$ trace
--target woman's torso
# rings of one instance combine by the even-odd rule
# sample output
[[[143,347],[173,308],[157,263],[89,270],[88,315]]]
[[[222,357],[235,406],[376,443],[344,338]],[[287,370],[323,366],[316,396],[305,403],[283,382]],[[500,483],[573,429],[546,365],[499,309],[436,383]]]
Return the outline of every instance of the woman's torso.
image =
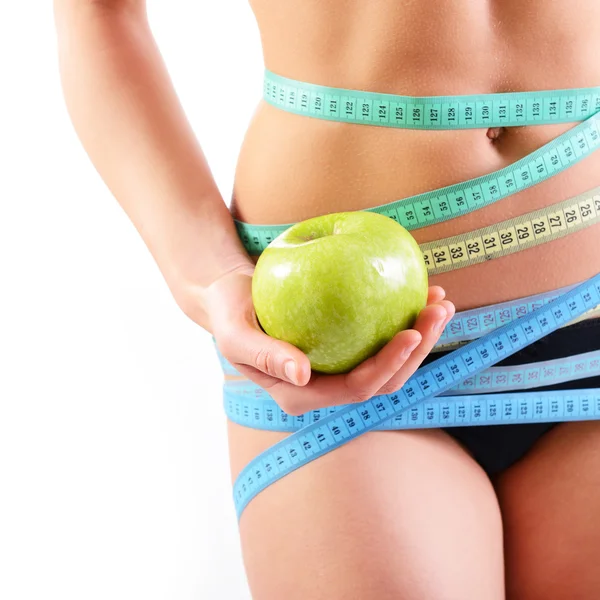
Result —
[[[279,75],[322,85],[407,95],[456,95],[600,86],[600,4],[595,0],[440,0],[436,2],[398,2],[394,0],[279,0],[255,0],[251,2],[260,29],[266,67]],[[476,177],[507,166],[575,125],[571,124],[507,128],[493,141],[486,130],[416,131],[333,122],[290,114],[261,101],[248,128],[238,161],[232,203],[233,217],[249,223],[289,223],[329,212],[364,209]],[[600,271],[600,237],[595,226],[560,239],[504,258],[431,277],[430,283],[442,285],[459,310],[506,300],[575,283]],[[600,185],[600,151],[545,182],[462,217],[413,231],[418,242],[430,241],[486,226],[560,201]]]

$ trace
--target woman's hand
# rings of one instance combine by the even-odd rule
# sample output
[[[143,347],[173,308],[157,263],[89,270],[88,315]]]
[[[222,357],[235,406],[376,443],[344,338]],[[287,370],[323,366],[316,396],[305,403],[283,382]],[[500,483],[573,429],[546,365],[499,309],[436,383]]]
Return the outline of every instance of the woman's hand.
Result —
[[[455,312],[454,305],[445,299],[445,291],[439,286],[430,287],[427,306],[419,314],[413,329],[401,331],[375,355],[345,374],[328,375],[312,372],[308,357],[295,346],[268,336],[259,326],[252,302],[251,291],[253,264],[245,268],[226,274],[210,285],[205,292],[205,305],[217,346],[225,358],[241,373],[266,390],[283,410],[290,415],[298,415],[318,408],[364,401],[375,395],[390,393],[399,389],[417,369],[436,343],[442,331]]]

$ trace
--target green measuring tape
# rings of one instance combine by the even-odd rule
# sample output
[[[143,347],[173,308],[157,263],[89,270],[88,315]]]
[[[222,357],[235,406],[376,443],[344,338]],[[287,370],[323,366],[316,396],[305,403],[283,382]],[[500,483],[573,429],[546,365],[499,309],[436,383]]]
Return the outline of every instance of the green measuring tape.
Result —
[[[539,298],[540,306],[518,303],[513,307],[483,307],[452,321],[442,344],[470,340],[470,330],[482,332],[493,324],[494,328],[478,339],[417,370],[401,389],[389,395],[376,396],[360,404],[320,410],[294,418],[292,427],[288,418],[263,391],[242,380],[225,390],[225,408],[230,419],[250,427],[296,432],[253,459],[240,473],[234,485],[234,496],[238,517],[253,498],[276,480],[369,430],[418,427],[600,419],[600,390],[503,394],[459,395],[437,401],[439,394],[467,391],[477,384],[483,391],[493,385],[508,385],[510,378],[541,378],[550,382],[564,368],[573,379],[584,369],[587,376],[600,369],[597,352],[539,365],[493,370],[493,365],[547,334],[587,314],[600,304],[600,274],[554,297]],[[428,129],[474,128],[585,121],[516,163],[489,175],[366,210],[386,215],[410,230],[430,225],[474,211],[552,177],[591,154],[600,144],[600,88],[470,96],[415,98],[318,86],[283,78],[266,71],[264,100],[287,111],[317,118],[379,126]],[[597,223],[600,218],[600,187],[576,197],[482,229],[421,245],[430,274],[437,273],[495,258],[549,241]],[[239,235],[249,254],[259,254],[276,237],[291,225],[253,225],[235,221]],[[222,361],[226,374],[229,365]]]
[[[288,112],[334,121],[390,127],[433,130],[503,127],[538,124],[563,123],[583,120],[600,110],[600,87],[557,90],[476,95],[413,97],[316,85],[280,76],[265,69],[263,98],[269,103]]]
[[[431,225],[464,215],[549,179],[588,156],[600,146],[600,88],[590,88],[585,90],[566,90],[547,92],[534,92],[514,94],[513,102],[521,98],[524,105],[542,93],[558,99],[558,115],[569,121],[585,118],[586,120],[522,159],[498,171],[460,183],[382,205],[365,209],[390,217],[409,230]],[[246,250],[251,254],[260,254],[272,240],[293,224],[260,225],[241,222],[236,220],[235,224],[240,238]],[[488,96],[461,96],[445,98],[429,98],[430,102],[437,99],[437,104],[443,105],[445,101],[463,107],[476,104]],[[520,125],[544,124],[547,120],[525,117],[518,121]],[[568,102],[573,102],[579,109],[567,112]],[[293,105],[284,103],[276,105],[285,110],[290,110]],[[426,98],[407,98],[417,105]],[[270,88],[272,96],[272,88],[265,84],[265,95]],[[497,122],[493,121],[484,126],[496,126]],[[361,119],[360,124],[373,124]],[[496,106],[497,102],[492,99],[488,102]],[[304,84],[313,88],[321,88],[310,84]],[[455,128],[463,128],[458,121]],[[557,117],[553,122],[563,122]],[[548,115],[554,114],[548,107]],[[513,95],[502,93],[502,97]],[[368,92],[354,92],[360,95]],[[378,125],[392,125],[382,122]],[[441,126],[435,129],[448,129]],[[542,106],[551,106],[542,102]],[[267,72],[267,83],[270,76]],[[308,112],[308,116],[316,116]]]

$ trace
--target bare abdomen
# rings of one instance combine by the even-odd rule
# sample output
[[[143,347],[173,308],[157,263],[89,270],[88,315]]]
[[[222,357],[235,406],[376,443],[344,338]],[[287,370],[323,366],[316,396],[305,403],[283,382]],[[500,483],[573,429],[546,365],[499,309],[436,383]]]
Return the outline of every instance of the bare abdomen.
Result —
[[[600,5],[593,0],[565,4],[558,2],[482,2],[475,12],[460,9],[474,3],[440,2],[429,16],[421,3],[411,3],[403,9],[389,0],[357,4],[335,1],[319,3],[308,1],[301,11],[313,26],[296,13],[297,3],[254,2],[262,37],[267,68],[284,76],[325,85],[411,95],[447,95],[600,86],[600,63],[594,58],[600,48]],[[575,125],[563,125],[511,128],[492,141],[485,130],[413,131],[331,122],[286,113],[261,101],[247,132],[238,161],[232,207],[235,218],[252,223],[288,223],[329,212],[367,208],[476,177],[507,166]],[[594,226],[579,233],[503,258],[432,277],[431,282],[443,285],[459,310],[552,289],[581,280],[600,271],[600,232]],[[564,200],[600,184],[600,152],[539,185],[463,217],[414,231],[417,241],[424,242],[469,231]],[[361,23],[352,21],[351,10],[356,10]],[[341,40],[335,30],[350,32]],[[332,19],[328,30],[321,21]]]

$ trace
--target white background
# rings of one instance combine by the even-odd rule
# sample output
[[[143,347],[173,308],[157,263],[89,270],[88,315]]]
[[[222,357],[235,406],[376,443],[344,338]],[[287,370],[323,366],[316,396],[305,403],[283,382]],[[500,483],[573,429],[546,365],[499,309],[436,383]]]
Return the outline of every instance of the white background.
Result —
[[[221,376],[209,335],[186,318],[177,307],[143,243],[89,161],[68,119],[59,83],[52,1],[0,2],[0,598],[7,600],[59,598],[63,600],[248,599],[230,487],[225,425],[220,396]],[[244,1],[147,0],[151,24],[181,100],[206,153],[224,198],[229,199],[237,153],[248,121],[260,95],[262,71],[260,43],[252,13]],[[243,104],[229,96],[234,79],[245,82],[251,91]],[[219,88],[220,111],[216,116],[209,85]]]

